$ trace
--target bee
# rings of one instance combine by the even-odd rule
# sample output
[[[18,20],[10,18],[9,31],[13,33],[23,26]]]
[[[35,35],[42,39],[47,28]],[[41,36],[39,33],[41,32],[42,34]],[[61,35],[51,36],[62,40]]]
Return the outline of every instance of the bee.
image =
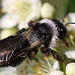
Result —
[[[39,47],[40,49],[40,50],[45,56],[49,56],[50,55],[50,51],[51,52],[54,58],[58,60],[60,60],[56,51],[53,50],[53,49],[56,45],[60,38],[63,41],[66,46],[68,46],[68,44],[65,39],[65,38],[68,34],[66,27],[60,22],[58,20],[54,19],[50,20],[51,19],[44,19],[42,20],[37,22],[33,22],[31,21],[28,23],[29,27],[30,28],[26,30],[25,28],[24,30],[24,28],[19,31],[14,35],[8,37],[2,40],[0,40],[0,67],[5,67],[10,66],[15,67],[22,63],[25,59],[25,58],[29,57],[27,58],[31,59],[37,54],[38,50]]]

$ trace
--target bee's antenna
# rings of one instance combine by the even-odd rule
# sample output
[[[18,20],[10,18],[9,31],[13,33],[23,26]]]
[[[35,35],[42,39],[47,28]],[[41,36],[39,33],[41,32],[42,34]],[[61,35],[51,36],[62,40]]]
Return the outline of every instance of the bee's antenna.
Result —
[[[63,24],[64,20],[64,19],[69,12],[70,8],[71,8],[71,4],[70,3],[63,17],[62,22]]]
[[[69,22],[71,23],[66,23],[65,26],[69,25],[70,24],[75,24],[74,22]]]

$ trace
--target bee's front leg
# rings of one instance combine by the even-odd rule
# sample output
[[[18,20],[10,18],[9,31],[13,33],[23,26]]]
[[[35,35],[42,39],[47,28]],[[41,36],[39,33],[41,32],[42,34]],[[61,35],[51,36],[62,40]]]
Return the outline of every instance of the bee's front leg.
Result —
[[[63,62],[65,59],[66,58],[64,54],[64,58],[63,59],[59,57],[58,53],[55,51],[51,49],[48,50],[51,52],[51,53],[54,59],[59,60],[57,61]]]
[[[41,47],[40,49],[43,54],[47,57],[50,56],[50,52],[52,54],[53,58],[59,61],[63,62],[65,59],[65,55],[63,59],[59,57],[58,53],[50,48],[49,47],[50,44],[49,41],[46,41]]]
[[[60,58],[57,52],[49,48],[48,48],[43,47],[39,49],[43,52],[42,53],[47,57],[50,56],[50,51],[52,55],[54,59],[55,59],[62,62],[64,61],[66,57],[65,56],[62,58]]]

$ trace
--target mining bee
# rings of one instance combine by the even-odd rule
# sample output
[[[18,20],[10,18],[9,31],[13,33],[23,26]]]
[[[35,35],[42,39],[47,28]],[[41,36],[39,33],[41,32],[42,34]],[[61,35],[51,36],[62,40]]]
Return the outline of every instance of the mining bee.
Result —
[[[45,56],[49,56],[50,55],[50,51],[51,52],[54,58],[58,60],[60,60],[56,51],[53,50],[53,49],[56,45],[60,38],[63,41],[66,46],[68,46],[68,44],[65,39],[65,37],[66,37],[68,33],[66,28],[65,25],[62,25],[64,24],[55,19],[49,20],[51,19],[44,19],[42,20],[37,22],[33,22],[31,21],[28,23],[29,27],[30,28],[26,30],[25,28],[24,30],[24,28],[19,31],[14,35],[8,37],[2,40],[0,40],[0,67],[4,67],[11,66],[15,67],[17,66],[24,61],[27,56],[30,60],[31,59],[37,54],[38,50],[39,47],[40,49],[40,50]]]

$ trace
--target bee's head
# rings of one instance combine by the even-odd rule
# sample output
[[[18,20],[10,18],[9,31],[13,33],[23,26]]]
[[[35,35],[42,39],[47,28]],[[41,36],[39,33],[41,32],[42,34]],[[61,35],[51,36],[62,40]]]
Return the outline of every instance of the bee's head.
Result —
[[[66,28],[65,25],[64,25],[57,20],[55,18],[53,21],[55,24],[57,28],[58,34],[59,34],[58,38],[62,40],[62,42],[66,45],[64,46],[69,47],[69,45],[66,40],[65,37],[67,37],[68,33]]]
[[[55,19],[51,20],[45,19],[40,22],[42,23],[46,23],[48,27],[52,27],[50,28],[53,33],[53,38],[52,36],[54,42],[54,39],[61,39],[64,44],[68,47],[68,45],[65,39],[65,38],[67,35],[68,34],[67,31],[66,27],[61,23],[57,20]]]
[[[57,28],[59,34],[58,38],[59,36],[59,39],[62,39],[66,37],[68,33],[67,34],[67,30],[65,26],[57,20],[55,19],[53,19],[53,21],[55,24]]]

